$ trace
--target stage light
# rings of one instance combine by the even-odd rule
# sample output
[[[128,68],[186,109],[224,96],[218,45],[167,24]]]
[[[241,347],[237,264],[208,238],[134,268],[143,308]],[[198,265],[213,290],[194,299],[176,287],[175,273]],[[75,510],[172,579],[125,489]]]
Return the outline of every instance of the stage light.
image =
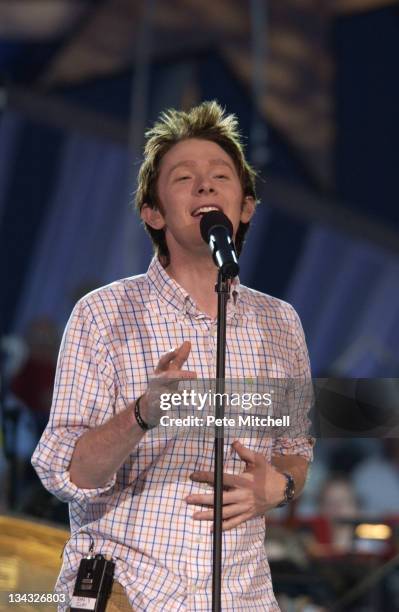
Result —
[[[385,524],[375,524],[363,523],[358,525],[355,530],[355,535],[359,538],[363,539],[376,540],[385,540],[389,539],[392,535],[392,531],[391,527]]]

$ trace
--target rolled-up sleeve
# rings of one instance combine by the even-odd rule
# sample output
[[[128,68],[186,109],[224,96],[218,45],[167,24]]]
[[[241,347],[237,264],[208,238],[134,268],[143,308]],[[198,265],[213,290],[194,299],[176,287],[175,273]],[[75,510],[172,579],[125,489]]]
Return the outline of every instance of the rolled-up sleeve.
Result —
[[[313,461],[313,448],[316,440],[308,433],[311,423],[308,416],[313,400],[313,391],[310,364],[303,328],[298,315],[292,306],[287,304],[293,327],[291,348],[293,352],[292,367],[292,377],[289,382],[290,391],[288,402],[288,408],[291,418],[291,423],[289,435],[275,438],[273,442],[272,454],[291,455],[300,455],[309,461]]]
[[[73,501],[84,502],[96,497],[110,490],[115,485],[116,475],[103,487],[94,489],[81,489],[71,482],[69,471],[71,460],[77,441],[88,429],[98,426],[113,416],[115,404],[115,388],[113,370],[106,345],[102,338],[91,307],[83,300],[76,305],[65,330],[58,359],[52,405],[48,424],[32,456],[32,463],[44,487],[61,500],[67,502]]]

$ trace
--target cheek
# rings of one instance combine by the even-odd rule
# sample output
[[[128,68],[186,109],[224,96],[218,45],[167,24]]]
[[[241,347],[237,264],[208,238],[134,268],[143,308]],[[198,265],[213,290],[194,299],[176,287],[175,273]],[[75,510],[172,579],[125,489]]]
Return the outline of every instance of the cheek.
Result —
[[[166,213],[172,213],[174,214],[177,209],[181,206],[181,201],[183,200],[183,196],[180,190],[176,189],[170,189],[163,194],[162,200]]]
[[[190,186],[186,183],[179,183],[172,187],[174,188],[168,190],[169,202],[174,203],[177,201],[181,201],[185,200],[186,202],[188,196],[191,192]]]

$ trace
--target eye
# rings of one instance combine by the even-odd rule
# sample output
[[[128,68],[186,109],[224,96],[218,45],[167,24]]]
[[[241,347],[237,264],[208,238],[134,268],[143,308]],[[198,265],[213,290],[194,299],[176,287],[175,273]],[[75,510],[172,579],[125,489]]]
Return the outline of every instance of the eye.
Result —
[[[184,175],[184,176],[177,177],[176,180],[177,181],[182,181],[187,180],[191,178],[192,177],[188,175]]]
[[[230,178],[226,175],[222,174],[218,174],[217,176],[216,174],[216,178],[221,179],[226,179]]]

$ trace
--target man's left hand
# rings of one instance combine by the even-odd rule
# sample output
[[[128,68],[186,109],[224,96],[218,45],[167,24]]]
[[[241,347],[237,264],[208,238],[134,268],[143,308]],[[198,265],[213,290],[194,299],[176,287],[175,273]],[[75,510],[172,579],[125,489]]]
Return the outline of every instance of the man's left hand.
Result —
[[[222,527],[223,531],[229,530],[254,517],[264,515],[266,511],[278,505],[283,499],[286,485],[286,477],[273,467],[262,454],[250,450],[239,442],[235,441],[232,446],[246,465],[244,472],[238,475],[223,473],[223,503],[222,516],[223,522]],[[214,496],[213,492],[208,494],[192,494],[185,498],[188,504],[211,506],[210,510],[195,512],[193,516],[194,520],[202,520],[213,521],[213,512]],[[193,481],[214,484],[214,472],[197,471],[190,476]]]

